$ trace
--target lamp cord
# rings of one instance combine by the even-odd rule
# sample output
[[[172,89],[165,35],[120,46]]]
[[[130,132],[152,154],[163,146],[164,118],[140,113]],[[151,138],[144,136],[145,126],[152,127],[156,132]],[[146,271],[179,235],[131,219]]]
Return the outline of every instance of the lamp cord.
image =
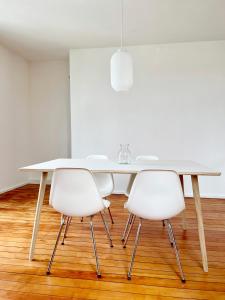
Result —
[[[121,0],[121,49],[123,49],[124,45],[124,38],[125,34],[124,29],[124,0]]]

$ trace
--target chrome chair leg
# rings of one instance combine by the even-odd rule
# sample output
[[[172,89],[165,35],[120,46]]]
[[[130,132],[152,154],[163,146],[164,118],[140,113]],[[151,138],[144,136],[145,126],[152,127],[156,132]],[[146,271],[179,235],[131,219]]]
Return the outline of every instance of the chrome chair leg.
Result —
[[[63,223],[65,226],[65,222],[66,216],[65,217],[62,213],[61,215],[61,225]]]
[[[64,245],[64,241],[67,236],[67,234],[72,218],[73,217],[67,217],[67,220],[65,229],[62,241],[62,243],[60,244]]]
[[[94,232],[93,220],[93,216],[91,216],[90,219],[90,225],[91,235],[93,246],[94,253],[96,261],[96,265],[97,275],[98,278],[101,278],[101,275],[99,265],[98,257],[97,252],[95,239]]]
[[[113,247],[112,239],[110,233],[108,225],[101,211],[100,213],[101,217],[105,228],[105,230],[107,234],[108,240],[109,238],[110,247]]]
[[[114,224],[114,221],[109,207],[108,206],[108,210],[111,221],[112,224]]]
[[[128,230],[127,234],[125,238],[124,245],[123,243],[123,248],[126,248],[126,244],[127,244],[130,233],[134,223],[136,216],[134,215],[132,215],[132,218],[129,229]]]
[[[173,243],[173,239],[171,230],[169,226],[166,226],[169,239],[169,240],[172,248],[174,246]],[[166,220],[163,221],[165,222],[163,223],[168,224]]]
[[[121,239],[122,243],[125,239],[126,234],[129,226],[130,223],[131,225],[131,220],[133,215],[130,213],[128,217],[127,222],[125,226],[125,228]]]
[[[137,230],[136,239],[135,237],[135,242],[132,255],[129,269],[127,277],[129,281],[131,279],[131,275],[133,267],[135,257],[138,243],[141,229],[142,224],[142,220],[140,217],[139,225]]]
[[[53,251],[52,255],[49,262],[48,267],[46,274],[48,275],[50,274],[52,265],[56,251],[60,238],[64,224],[65,224],[64,219],[61,223],[59,231],[57,237],[55,245]]]
[[[169,220],[165,220],[165,221],[167,228],[169,237],[172,239],[173,246],[175,253],[178,266],[181,276],[181,279],[184,284],[186,281],[184,273],[182,267],[179,255],[179,253],[176,243],[175,237],[174,235],[172,226]]]

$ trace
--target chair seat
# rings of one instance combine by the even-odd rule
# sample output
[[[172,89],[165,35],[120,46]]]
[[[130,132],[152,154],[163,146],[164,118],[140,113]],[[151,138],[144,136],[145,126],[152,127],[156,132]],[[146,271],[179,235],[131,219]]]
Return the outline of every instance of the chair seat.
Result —
[[[109,208],[110,204],[111,204],[109,200],[103,199],[104,205],[106,208]]]

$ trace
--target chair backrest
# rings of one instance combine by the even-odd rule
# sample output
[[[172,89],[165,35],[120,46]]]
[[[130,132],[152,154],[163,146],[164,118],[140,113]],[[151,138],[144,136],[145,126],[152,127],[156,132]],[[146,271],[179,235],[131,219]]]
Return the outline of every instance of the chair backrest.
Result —
[[[98,187],[100,192],[104,190],[105,191],[107,191],[107,195],[103,195],[105,196],[110,195],[113,191],[114,187],[114,183],[113,176],[111,173],[94,173],[94,176],[93,174],[96,183]],[[109,160],[107,156],[105,155],[97,155],[93,154],[95,155],[90,155],[86,157],[86,159],[91,160]]]
[[[184,197],[179,177],[176,172],[172,171],[150,170],[144,170],[137,174],[131,189],[127,204],[126,206],[130,212],[142,218],[156,220],[161,220],[168,219],[180,213],[185,207]]]
[[[54,209],[59,212],[67,216],[74,216],[83,217],[93,215],[99,212],[104,209],[104,204],[102,199],[97,188],[96,184],[90,171],[85,169],[60,168],[54,171],[52,181],[50,195],[50,202]]]
[[[152,155],[140,155],[136,157],[136,162],[146,162],[154,160],[159,160],[158,156]],[[130,179],[127,186],[125,193],[126,196],[128,197],[130,193],[135,177],[135,175],[131,175],[133,176],[130,176]]]
[[[159,160],[159,157],[154,155],[140,155],[136,157],[136,161],[148,161],[155,160]]]

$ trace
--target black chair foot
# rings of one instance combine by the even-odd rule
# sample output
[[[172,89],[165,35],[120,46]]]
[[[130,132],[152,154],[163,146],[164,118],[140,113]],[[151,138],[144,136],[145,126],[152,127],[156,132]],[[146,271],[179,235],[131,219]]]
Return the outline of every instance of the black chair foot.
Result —
[[[102,277],[101,274],[97,274],[97,278],[101,278]]]
[[[131,276],[128,275],[127,278],[129,280],[131,280]]]
[[[112,245],[109,247],[113,248],[115,246]]]
[[[127,248],[126,247],[124,244],[123,248]]]
[[[49,270],[48,272],[47,270],[46,275],[50,275],[51,274]]]
[[[183,282],[181,283],[186,283],[186,280],[184,279],[180,280]]]
[[[64,242],[62,242],[61,245],[64,245]]]

